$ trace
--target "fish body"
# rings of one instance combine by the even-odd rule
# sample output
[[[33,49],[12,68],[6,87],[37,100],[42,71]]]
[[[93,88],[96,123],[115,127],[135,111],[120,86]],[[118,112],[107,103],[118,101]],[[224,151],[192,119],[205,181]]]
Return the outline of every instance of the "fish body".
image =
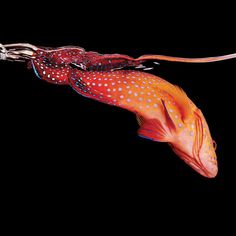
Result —
[[[140,127],[137,133],[141,136],[156,141],[169,143],[176,154],[195,170],[204,176],[212,178],[216,176],[218,170],[216,156],[214,146],[208,126],[202,113],[179,87],[175,86],[168,82],[154,75],[142,72],[130,70],[125,70],[105,72],[93,72],[81,71],[73,69],[69,77],[69,82],[74,90],[82,95],[104,103],[117,106],[128,110],[136,114]]]
[[[84,96],[104,103],[120,107],[128,110],[136,114],[138,122],[140,126],[138,133],[142,137],[150,139],[154,141],[169,143],[174,152],[190,166],[203,176],[211,178],[216,176],[218,170],[217,161],[214,145],[207,123],[202,113],[188,97],[182,89],[154,75],[136,70],[113,70],[109,68],[100,71],[91,69],[87,70],[88,64],[81,64],[78,54],[82,55],[84,51],[69,51],[76,54],[74,58],[70,59],[66,48],[58,52],[39,53],[31,63],[38,77],[51,83],[57,84],[70,85],[75,91]],[[59,54],[64,55],[58,59]]]

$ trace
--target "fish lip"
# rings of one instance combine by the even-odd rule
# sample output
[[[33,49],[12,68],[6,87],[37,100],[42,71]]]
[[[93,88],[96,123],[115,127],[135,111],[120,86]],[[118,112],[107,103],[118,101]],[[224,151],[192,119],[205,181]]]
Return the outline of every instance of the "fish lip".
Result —
[[[217,162],[213,163],[212,161],[208,160],[207,161],[207,162],[203,164],[201,161],[202,165],[206,171],[204,172],[207,173],[203,176],[210,178],[212,178],[216,177],[216,176],[218,172],[218,167]]]
[[[201,164],[201,168],[199,168],[196,166],[195,165],[193,162],[189,162],[189,165],[196,171],[203,176],[209,178],[215,178],[218,172],[218,166],[216,165],[214,165],[214,168],[208,168]]]
[[[177,148],[172,144],[170,142],[169,144],[174,152],[183,160],[192,168],[198,173],[205,177],[209,178],[213,178],[217,175],[218,171],[218,168],[216,164],[215,167],[212,172],[211,170],[210,172],[209,168],[206,168],[201,161],[200,162],[200,163],[196,160],[200,160],[200,159],[201,158],[197,158],[193,157]]]

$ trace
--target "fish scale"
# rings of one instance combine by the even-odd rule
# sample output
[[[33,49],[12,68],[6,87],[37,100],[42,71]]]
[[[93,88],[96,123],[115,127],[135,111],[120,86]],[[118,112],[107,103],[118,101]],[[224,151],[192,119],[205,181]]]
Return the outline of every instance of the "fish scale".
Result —
[[[31,61],[32,67],[33,67],[35,72],[39,78],[46,81],[50,83],[57,84],[68,84],[68,77],[70,73],[70,67],[69,69],[67,65],[58,66],[57,64],[52,64],[45,62],[43,57],[39,57],[34,60]]]
[[[154,115],[158,109],[161,103],[161,99],[165,99],[164,95],[156,85],[166,83],[158,77],[145,73],[138,73],[135,71],[126,71],[102,72],[85,72],[76,70],[72,70],[69,81],[74,89],[79,93],[87,97],[90,97],[101,102],[107,103],[118,106],[128,109],[132,111],[140,112],[144,113],[149,108],[150,114]],[[143,78],[145,78],[145,83]]]

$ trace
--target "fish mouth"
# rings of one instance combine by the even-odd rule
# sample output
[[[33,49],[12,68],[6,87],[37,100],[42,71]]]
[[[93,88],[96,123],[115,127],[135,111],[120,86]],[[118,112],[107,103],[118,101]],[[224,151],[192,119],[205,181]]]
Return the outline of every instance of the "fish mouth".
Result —
[[[211,160],[215,158],[209,158],[212,156],[206,157],[202,156],[201,151],[203,147],[204,143],[204,131],[205,133],[202,118],[203,116],[200,110],[198,108],[195,112],[196,119],[195,122],[196,135],[193,146],[192,153],[193,157],[196,161],[201,167],[201,169],[204,173],[204,176],[211,178],[213,178],[217,175],[218,169],[217,162]],[[214,149],[216,149],[216,142],[212,140]]]
[[[208,171],[202,164],[200,161],[200,164],[194,156],[193,157],[179,149],[172,144],[169,143],[169,144],[174,152],[187,164],[197,172],[203,176],[206,177],[210,178],[215,177],[216,173],[213,177],[213,174]]]
[[[200,110],[198,110],[194,112],[196,116],[195,125],[196,135],[194,141],[191,154],[189,154],[183,151],[177,147],[173,144],[170,144],[170,145],[175,153],[197,172],[203,176],[206,177],[210,178],[214,178],[217,174],[218,170],[217,162],[212,160],[214,160],[214,158],[207,158],[203,156],[202,157],[201,151],[203,146],[204,136],[204,130],[200,112]],[[214,143],[214,148],[216,148],[216,146]]]

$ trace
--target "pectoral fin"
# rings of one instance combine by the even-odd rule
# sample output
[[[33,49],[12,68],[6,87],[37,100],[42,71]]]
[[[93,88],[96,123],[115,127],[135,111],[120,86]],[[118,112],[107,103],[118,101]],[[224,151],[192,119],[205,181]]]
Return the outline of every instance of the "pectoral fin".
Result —
[[[138,131],[139,136],[155,141],[164,142],[168,142],[169,140],[169,133],[164,126],[159,120],[154,119],[146,120],[141,116],[137,115],[137,120],[140,126],[140,127]]]

